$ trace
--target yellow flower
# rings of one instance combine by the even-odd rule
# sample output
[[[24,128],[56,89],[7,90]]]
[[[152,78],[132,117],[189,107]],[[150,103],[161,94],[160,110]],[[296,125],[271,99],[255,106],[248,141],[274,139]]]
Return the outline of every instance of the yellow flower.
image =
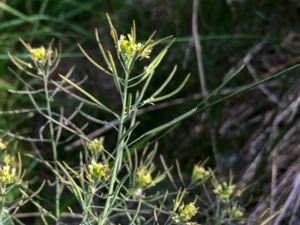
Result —
[[[203,167],[204,166],[195,165],[193,169],[192,178],[192,182],[202,181],[206,179],[210,176],[210,172]]]
[[[5,184],[9,184],[13,183],[16,179],[16,168],[14,167],[8,166],[10,165],[5,165],[0,168],[0,182]]]
[[[152,53],[152,48],[148,47],[144,49],[141,53],[141,58],[144,59],[146,58],[147,59],[151,58],[150,57],[151,51]]]
[[[9,165],[14,162],[14,158],[8,154],[5,154],[3,158],[3,162],[5,165]]]
[[[143,46],[143,44],[141,43],[136,44],[134,45],[134,49],[136,52],[140,52],[142,50]]]
[[[6,145],[0,138],[0,150],[5,150],[6,149]]]
[[[128,60],[129,59],[133,57],[134,55],[139,54],[139,57],[142,59],[146,59],[150,58],[150,55],[152,51],[152,47],[149,46],[145,48],[145,46],[141,43],[135,43],[135,41],[131,35],[129,33],[127,36],[127,39],[125,35],[121,35],[118,41],[117,47],[120,54],[121,53],[122,54],[124,58]]]
[[[132,38],[130,34],[128,34],[128,39],[123,35],[121,35],[119,40],[118,43],[118,48],[119,52],[121,52],[124,56],[129,57],[133,56],[135,52],[135,43],[134,43]]]
[[[144,190],[154,186],[160,182],[165,178],[165,174],[163,173],[162,175],[159,171],[154,177],[153,174],[155,170],[155,165],[152,163],[151,163],[147,165],[142,165],[137,169],[133,175],[134,177],[134,182],[132,188],[130,189],[130,193],[135,196],[138,197],[143,197],[144,195]]]
[[[153,184],[153,180],[151,174],[152,173],[145,168],[146,167],[142,167],[140,168],[139,168],[136,174],[137,175],[136,180],[136,186],[141,188],[145,188],[151,186]]]
[[[86,175],[88,180],[97,182],[101,180],[107,181],[109,177],[109,173],[110,171],[109,166],[107,162],[103,164],[101,163],[99,163],[94,160],[92,160],[90,164],[88,166],[87,175]]]
[[[176,215],[172,217],[173,221],[177,223],[182,222],[190,222],[191,218],[196,215],[198,211],[198,208],[196,207],[194,202],[192,202],[186,205],[183,202],[182,204],[178,203],[175,202],[176,205],[180,204],[177,211],[177,215]]]
[[[87,147],[89,151],[94,152],[102,152],[104,149],[104,137],[102,137],[98,139],[95,139],[89,143],[88,143]]]
[[[229,201],[232,196],[234,192],[235,186],[234,184],[227,184],[227,182],[223,182],[222,184],[219,183],[215,186],[213,191],[218,199],[222,202],[224,203],[229,202]]]
[[[243,209],[235,204],[227,210],[227,213],[230,219],[239,219],[243,216],[244,212],[243,214]]]
[[[31,59],[36,62],[43,63],[45,62],[47,58],[51,57],[52,52],[53,51],[49,49],[45,49],[42,45],[40,48],[30,48],[29,51]]]

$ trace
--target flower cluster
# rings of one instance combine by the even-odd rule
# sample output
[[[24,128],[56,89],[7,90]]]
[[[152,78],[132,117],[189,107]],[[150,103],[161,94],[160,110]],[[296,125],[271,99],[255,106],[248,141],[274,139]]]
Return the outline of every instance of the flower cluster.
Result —
[[[195,205],[195,202],[192,202],[188,204],[181,203],[175,202],[175,208],[177,208],[177,213],[176,215],[172,217],[173,221],[177,223],[182,222],[188,222],[193,224],[193,223],[189,221],[193,218],[192,217],[196,215],[198,211],[198,209]]]
[[[47,59],[51,57],[52,53],[52,50],[50,49],[46,49],[44,48],[46,47],[42,46],[38,48],[31,48],[30,46],[29,51],[29,55],[31,59],[35,62],[41,63],[44,64]]]
[[[93,152],[97,152],[99,153],[103,151],[104,149],[104,137],[100,137],[102,138],[92,140],[91,142],[87,144],[87,147],[89,151]]]
[[[6,145],[0,138],[0,150],[5,150],[6,149]]]
[[[229,201],[232,196],[234,192],[235,186],[234,184],[229,184],[226,182],[222,182],[224,183],[219,183],[215,185],[213,192],[214,192],[218,200],[219,200],[224,203],[230,202]]]
[[[135,171],[133,181],[133,185],[131,189],[130,188],[131,194],[132,194],[137,197],[143,197],[144,195],[144,190],[146,189],[154,186],[160,182],[165,178],[165,174],[164,173],[162,174],[159,173],[154,176],[153,177],[153,173],[155,169],[155,165],[152,163],[151,163],[147,165],[143,164]]]
[[[103,163],[97,162],[94,160],[92,160],[90,164],[88,166],[87,170],[87,174],[86,176],[89,181],[93,181],[98,182],[102,180],[105,181],[107,181],[109,177],[110,170],[108,162]]]
[[[230,219],[235,220],[240,219],[244,214],[243,209],[239,206],[237,204],[233,204],[227,211],[227,214]]]
[[[5,165],[11,165],[15,160],[13,156],[12,158],[12,156],[8,154],[4,154],[2,161]]]
[[[119,53],[120,53],[127,59],[131,58],[132,57],[137,54],[138,54],[141,59],[146,59],[150,58],[150,55],[152,51],[152,47],[143,45],[142,43],[136,43],[135,39],[133,38],[131,34],[128,34],[127,37],[125,35],[121,35],[119,40],[118,41],[118,46],[117,46]]]
[[[0,139],[0,150],[1,150],[5,151],[3,153],[2,151],[0,163],[3,165],[0,165],[0,186],[14,183],[16,180],[17,179],[16,168],[12,165],[14,161],[14,158],[6,152],[7,144]]]
[[[149,187],[149,186],[153,185],[153,181],[151,173],[147,168],[143,167],[142,167],[138,169],[136,175],[136,187],[143,188]]]
[[[15,181],[17,176],[16,173],[16,169],[15,167],[11,167],[11,166],[7,164],[8,165],[1,166],[0,169],[0,182],[3,184],[11,184]]]
[[[58,60],[58,53],[56,49],[52,49],[50,45],[47,49],[43,46],[37,48],[33,48],[32,46],[21,39],[20,40],[20,41],[23,45],[26,48],[28,57],[32,60],[28,61],[25,61],[17,57],[13,56],[9,54],[9,56],[12,61],[16,66],[24,71],[28,74],[32,75],[33,73],[29,70],[33,69],[36,70],[37,74],[40,75],[45,75],[45,70],[50,66],[55,65],[52,63]]]
[[[193,169],[192,178],[192,183],[204,181],[202,180],[205,180],[210,177],[210,172],[203,167],[204,166],[195,165]]]

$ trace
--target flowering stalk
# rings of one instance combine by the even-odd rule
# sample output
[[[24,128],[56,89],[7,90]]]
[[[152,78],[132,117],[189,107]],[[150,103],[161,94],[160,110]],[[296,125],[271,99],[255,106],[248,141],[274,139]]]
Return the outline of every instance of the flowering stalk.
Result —
[[[20,40],[26,49],[28,50],[30,59],[31,59],[31,63],[22,63],[30,69],[36,69],[37,75],[41,77],[43,81],[43,88],[45,97],[46,109],[46,115],[47,121],[49,128],[50,137],[52,152],[55,174],[55,210],[56,224],[59,225],[60,209],[60,181],[58,173],[58,165],[57,148],[58,142],[55,131],[53,120],[53,113],[51,104],[52,98],[49,93],[49,77],[54,66],[53,63],[58,59],[56,50],[54,55],[50,46],[46,49],[43,45],[39,48],[33,48],[22,40]],[[20,63],[24,61],[19,60]],[[12,61],[15,62],[15,60]]]
[[[124,147],[124,140],[123,135],[124,131],[124,125],[126,118],[127,101],[128,95],[127,97],[128,91],[128,83],[129,73],[128,70],[125,74],[124,86],[123,91],[123,96],[121,93],[122,99],[122,109],[120,117],[120,125],[118,131],[118,136],[117,143],[119,143],[117,147],[115,160],[114,162],[112,174],[109,187],[108,197],[105,204],[104,209],[99,219],[98,225],[104,225],[106,221],[106,218],[111,208],[113,195],[118,171],[121,167],[122,163],[122,158]]]
[[[97,224],[102,225],[106,224],[113,207],[118,196],[119,188],[115,186],[118,181],[118,174],[122,166],[123,158],[123,152],[129,147],[128,142],[134,129],[138,126],[138,122],[136,122],[137,111],[146,104],[161,101],[174,95],[183,88],[188,78],[188,75],[179,87],[171,93],[158,97],[157,96],[161,93],[173,76],[176,70],[176,66],[161,87],[147,99],[143,98],[156,69],[166,54],[168,49],[173,42],[169,37],[156,41],[152,40],[154,34],[150,36],[148,40],[144,43],[137,42],[136,37],[136,29],[134,21],[129,35],[122,35],[118,38],[117,33],[108,15],[108,19],[111,30],[111,34],[117,51],[116,52],[123,75],[121,77],[112,55],[109,51],[105,52],[101,44],[97,31],[96,32],[96,38],[98,42],[100,50],[108,69],[106,69],[94,61],[85,51],[81,46],[80,49],[90,62],[107,74],[113,77],[116,87],[119,92],[122,104],[121,108],[121,112],[119,115],[113,114],[117,117],[119,126],[117,130],[117,144],[115,148],[115,153],[113,162],[113,166],[108,184],[108,190],[103,211],[98,216]],[[149,62],[148,66],[145,66],[143,72],[137,75],[133,75],[133,69],[136,62],[142,60],[149,59],[154,46],[162,42],[163,41],[170,41],[153,60]],[[76,88],[91,99],[95,100],[92,96],[76,86]],[[131,91],[134,86],[137,93],[134,94],[135,98],[132,97],[133,93]],[[160,176],[154,180],[158,183],[164,176]],[[142,83],[144,83],[141,88],[136,87]],[[69,80],[68,83],[74,86]],[[102,105],[100,105],[106,109],[108,108]],[[127,127],[126,123],[129,122]]]
[[[1,204],[0,202],[1,206],[0,219],[1,224],[3,221],[3,217],[5,213],[5,209],[6,211],[5,206],[6,197],[5,195],[6,189],[6,185],[4,185],[1,189],[1,195],[4,197],[1,197]]]
[[[56,137],[54,129],[54,125],[51,119],[48,120],[49,124],[50,136],[52,148],[53,159],[55,171],[58,171],[58,165],[57,148],[57,144]],[[53,117],[51,105],[51,100],[49,96],[48,81],[49,76],[49,72],[48,67],[43,75],[44,81],[44,87],[46,103],[47,113],[48,117],[51,118]],[[56,186],[55,193],[55,215],[57,219],[56,224],[59,224],[60,210],[60,180],[58,174],[55,174],[55,188]]]

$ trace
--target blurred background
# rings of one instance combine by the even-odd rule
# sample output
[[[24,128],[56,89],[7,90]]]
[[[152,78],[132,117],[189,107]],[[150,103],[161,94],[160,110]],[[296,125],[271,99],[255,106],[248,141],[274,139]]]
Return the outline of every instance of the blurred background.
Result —
[[[57,71],[63,74],[75,65],[74,77],[79,80],[86,76],[90,78],[82,85],[117,111],[121,107],[113,81],[94,68],[83,56],[77,46],[79,42],[96,60],[99,56],[94,35],[94,28],[98,29],[106,49],[110,49],[114,47],[110,39],[105,12],[109,13],[119,33],[128,33],[133,20],[136,20],[138,40],[145,40],[153,31],[157,31],[156,39],[174,34],[176,40],[168,54],[165,62],[159,69],[153,88],[159,87],[161,81],[160,77],[166,76],[176,63],[179,69],[170,86],[176,87],[187,73],[191,73],[191,77],[183,91],[168,102],[148,108],[139,118],[143,125],[138,129],[141,133],[173,118],[193,107],[203,98],[199,77],[199,66],[203,66],[208,93],[213,90],[232,72],[245,63],[245,69],[220,93],[224,95],[240,89],[246,85],[265,78],[287,67],[300,63],[300,0],[199,0],[197,4],[191,0],[17,0],[0,0],[0,111],[6,111],[30,107],[30,101],[25,96],[12,94],[8,89],[15,90],[22,89],[22,85],[9,70],[11,66],[7,53],[9,51],[22,57],[24,51],[18,39],[21,38],[35,46],[46,45],[53,40],[56,46],[60,46],[62,54],[62,62]],[[269,208],[273,212],[282,208],[282,213],[273,224],[299,224],[300,196],[300,154],[299,87],[300,83],[299,70],[294,70],[283,77],[263,84],[247,92],[212,107],[204,113],[200,113],[189,118],[161,137],[156,138],[159,142],[159,152],[171,165],[177,158],[181,165],[183,174],[189,174],[194,163],[208,159],[207,165],[216,170],[219,177],[228,177],[231,170],[235,181],[241,187],[246,187],[245,204],[251,199],[251,204],[247,205],[249,216],[255,218]],[[43,123],[43,119],[33,114],[12,115],[0,113],[0,128],[2,133],[6,131],[16,132],[26,136],[38,136],[38,129]],[[105,135],[108,145],[114,141],[113,131],[92,124],[84,132],[93,136]],[[77,158],[79,145],[75,142],[66,145],[72,152],[60,151],[60,159],[72,162],[72,157]],[[57,108],[64,104],[66,114],[71,113],[76,104],[70,97],[66,99],[56,99]],[[25,163],[32,177],[45,173],[34,163],[29,161]],[[19,151],[30,152],[30,144],[20,142]],[[202,60],[196,53],[195,43],[202,47]],[[90,112],[96,118],[106,117],[99,112]],[[44,148],[44,152],[50,155],[50,151]]]

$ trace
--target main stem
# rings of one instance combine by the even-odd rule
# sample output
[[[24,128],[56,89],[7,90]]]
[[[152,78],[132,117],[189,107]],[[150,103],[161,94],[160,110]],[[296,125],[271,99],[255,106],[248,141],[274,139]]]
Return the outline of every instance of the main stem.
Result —
[[[54,127],[52,120],[49,119],[48,122],[49,122],[50,136],[52,147],[52,151],[54,164],[54,168],[57,173],[58,171],[58,166],[57,149],[57,145],[55,136]],[[60,185],[59,178],[58,174],[55,174],[55,185],[56,189],[55,196],[55,214],[57,219],[56,224],[59,225],[60,209]],[[47,108],[47,113],[49,118],[52,118],[52,114],[51,103],[50,104],[51,99],[49,98],[48,83],[48,78],[49,74],[47,71],[44,76],[44,86]]]
[[[3,216],[5,208],[4,204],[5,206],[6,197],[5,199],[5,194],[4,194],[2,198],[1,205],[0,221],[0,223],[4,222],[1,220],[3,220]],[[6,186],[4,186],[3,191],[3,193],[7,193],[6,192]]]
[[[104,225],[107,219],[107,217],[112,206],[111,207],[111,203],[113,196],[114,188],[117,177],[118,170],[120,169],[122,161],[123,155],[124,143],[124,139],[120,142],[120,141],[122,137],[124,128],[124,124],[126,117],[127,100],[128,94],[128,89],[127,91],[128,85],[128,79],[129,75],[127,72],[125,76],[124,88],[122,98],[122,110],[120,118],[120,123],[118,131],[118,138],[117,143],[119,143],[117,147],[116,155],[115,159],[111,178],[108,195],[103,211],[99,218],[98,225]]]

